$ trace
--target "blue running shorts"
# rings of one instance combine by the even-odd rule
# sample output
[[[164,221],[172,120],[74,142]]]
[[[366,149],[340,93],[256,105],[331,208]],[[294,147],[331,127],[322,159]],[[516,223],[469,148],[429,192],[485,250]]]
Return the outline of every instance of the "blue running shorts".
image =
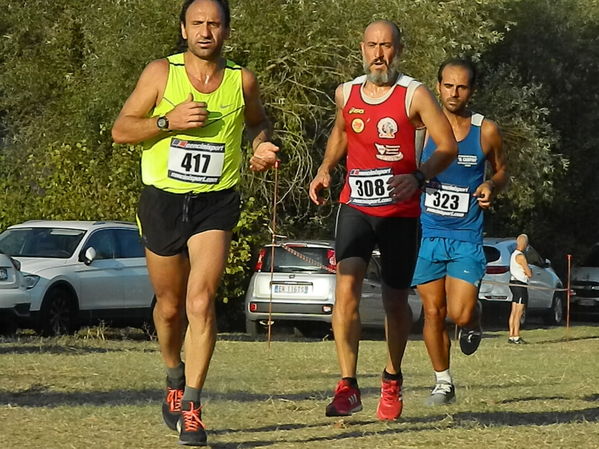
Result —
[[[486,261],[482,245],[477,243],[467,242],[446,238],[427,238],[422,239],[412,283],[413,286],[424,284],[448,276],[466,281],[478,287],[485,273]]]

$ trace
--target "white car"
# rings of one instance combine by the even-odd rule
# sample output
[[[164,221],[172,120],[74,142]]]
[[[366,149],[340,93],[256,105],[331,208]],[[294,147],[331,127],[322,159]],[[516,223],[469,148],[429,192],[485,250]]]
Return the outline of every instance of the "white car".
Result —
[[[20,265],[18,261],[4,254],[0,254],[0,335],[9,335],[15,332],[18,326],[19,321],[28,316],[30,304],[29,294],[25,286],[25,280],[23,275],[20,270]]]
[[[270,272],[273,247],[269,244],[260,250],[257,264],[245,296],[246,332],[254,336],[262,329],[267,321],[271,310],[271,318],[274,322],[281,321],[292,323],[305,335],[318,335],[330,328],[335,298],[335,254],[333,242],[324,240],[312,241],[287,241],[274,247],[275,259],[272,278]],[[364,328],[384,328],[385,313],[383,308],[379,253],[374,251],[363,282],[360,306],[360,318]],[[419,328],[422,322],[422,307],[420,299],[414,291],[410,289],[409,302],[413,320]]]
[[[532,288],[528,289],[529,302],[526,311],[526,315],[542,315],[547,324],[561,324],[563,317],[565,291],[559,291],[563,288],[563,284],[553,269],[549,260],[542,258],[530,244],[525,254],[533,275],[528,284]],[[486,272],[479,290],[479,299],[485,304],[512,303],[512,294],[508,285],[510,278],[510,257],[516,246],[516,238],[484,238],[483,247],[487,261]]]
[[[142,325],[152,322],[151,315],[154,302],[154,295],[148,276],[144,251],[136,225],[132,223],[112,221],[29,221],[7,228],[0,236],[0,252],[11,256],[20,262],[30,300],[29,315],[25,321],[27,326],[35,328],[43,335],[55,335],[74,332],[83,324],[94,323],[100,320],[117,325]]]

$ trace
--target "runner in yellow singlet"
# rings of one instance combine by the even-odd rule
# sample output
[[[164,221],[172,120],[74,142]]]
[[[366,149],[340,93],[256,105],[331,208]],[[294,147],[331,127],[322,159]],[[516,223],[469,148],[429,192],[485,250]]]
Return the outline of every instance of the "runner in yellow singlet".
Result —
[[[239,194],[236,189],[241,161],[241,137],[245,125],[253,147],[250,170],[263,171],[275,165],[278,148],[270,142],[270,125],[260,99],[257,81],[253,73],[222,57],[222,47],[230,32],[230,12],[227,0],[185,0],[180,18],[182,36],[187,42],[187,51],[148,64],[114,124],[112,134],[116,143],[145,143],[142,158],[142,178],[145,185],[138,208],[138,221],[146,249],[147,264],[156,299],[154,317],[161,353],[167,369],[167,389],[162,411],[164,422],[173,430],[179,427],[179,443],[187,445],[200,446],[208,444],[205,429],[201,417],[201,394],[216,341],[215,295],[226,264],[233,229],[239,218]],[[181,358],[181,349],[185,342],[185,365]],[[186,316],[189,324],[185,333]]]

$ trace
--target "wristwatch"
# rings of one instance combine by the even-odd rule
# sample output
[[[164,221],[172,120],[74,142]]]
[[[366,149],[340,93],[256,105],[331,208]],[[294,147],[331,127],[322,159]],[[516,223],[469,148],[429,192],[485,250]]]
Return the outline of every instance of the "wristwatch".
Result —
[[[426,181],[426,178],[423,172],[418,169],[411,173],[416,179],[418,183],[418,186],[421,190],[424,186]]]
[[[156,125],[160,130],[169,132],[169,122],[166,116],[159,116],[156,121]]]

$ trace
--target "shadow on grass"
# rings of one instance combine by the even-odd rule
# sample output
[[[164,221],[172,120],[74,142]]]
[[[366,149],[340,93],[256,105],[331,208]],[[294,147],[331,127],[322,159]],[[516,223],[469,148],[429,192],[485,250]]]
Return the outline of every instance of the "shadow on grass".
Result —
[[[123,352],[123,349],[113,348],[84,347],[82,346],[56,345],[44,345],[38,346],[14,344],[0,346],[0,354],[49,354],[72,355],[79,355],[91,353],[100,353]]]
[[[140,405],[145,405],[151,402],[158,404],[163,400],[163,393],[160,388],[139,390],[81,391],[64,392],[60,391],[51,391],[51,387],[43,384],[34,384],[26,390],[14,392],[0,390],[0,406],[7,405],[21,407],[101,406]],[[217,401],[228,401],[247,404],[274,401],[287,401],[291,402],[312,401],[321,401],[323,408],[332,396],[333,384],[330,390],[306,391],[289,394],[282,393],[278,394],[254,393],[243,391],[222,392],[205,390],[203,394],[204,402]],[[363,397],[378,397],[381,390],[377,387],[360,388]],[[503,403],[533,400],[565,399],[561,397],[539,397],[537,398],[524,398],[507,401]],[[428,392],[431,388],[427,386],[408,386],[405,391]],[[494,387],[485,383],[484,387],[488,389]],[[494,388],[505,388],[506,384]],[[590,401],[599,399],[585,398]],[[522,386],[522,382],[516,385]]]
[[[579,410],[556,412],[517,412],[465,413],[447,414],[424,417],[407,418],[395,423],[391,422],[387,424],[385,429],[366,430],[362,427],[375,424],[386,425],[374,419],[370,420],[354,421],[350,418],[346,420],[337,420],[314,424],[280,424],[251,429],[215,429],[209,433],[216,435],[229,435],[233,433],[255,433],[285,431],[300,431],[312,428],[322,428],[329,431],[332,427],[339,427],[341,432],[335,435],[283,439],[279,438],[269,440],[265,439],[250,441],[225,443],[211,442],[211,447],[217,449],[224,449],[261,447],[274,445],[299,443],[303,444],[347,441],[352,440],[353,448],[361,438],[378,437],[385,435],[396,435],[408,432],[415,432],[439,430],[439,423],[445,420],[447,427],[471,429],[476,426],[492,427],[542,426],[583,422],[599,422],[599,407]]]
[[[534,343],[536,344],[543,344],[560,343],[564,343],[582,340],[590,340],[599,339],[599,335],[594,335],[596,336],[585,336],[572,338],[562,337],[557,339],[538,341]]]

